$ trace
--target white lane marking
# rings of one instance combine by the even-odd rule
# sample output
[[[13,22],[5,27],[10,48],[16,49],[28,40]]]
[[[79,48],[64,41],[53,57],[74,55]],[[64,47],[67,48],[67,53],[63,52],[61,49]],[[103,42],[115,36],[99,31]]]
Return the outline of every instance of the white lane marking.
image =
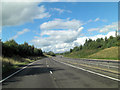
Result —
[[[6,80],[13,76],[24,69],[36,62],[38,61],[35,61],[31,63],[17,71],[5,78],[0,81],[0,83],[1,83]]]
[[[86,71],[90,73],[91,73],[104,77],[117,81],[120,81],[120,80],[109,76],[98,73],[88,70],[75,66],[73,66],[73,65],[62,62],[55,60],[53,60],[63,64],[76,68],[81,70]]]
[[[49,66],[47,60],[46,59],[46,64],[48,68]]]
[[[53,74],[52,70],[51,72],[50,70],[50,74]]]

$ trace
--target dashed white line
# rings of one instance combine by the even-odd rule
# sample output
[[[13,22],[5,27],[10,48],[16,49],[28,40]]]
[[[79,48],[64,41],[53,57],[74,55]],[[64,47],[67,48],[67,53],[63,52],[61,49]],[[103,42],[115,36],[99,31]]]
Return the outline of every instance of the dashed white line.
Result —
[[[50,70],[50,74],[53,74],[52,70],[51,72]]]
[[[82,68],[69,64],[55,60],[53,58],[53,60],[66,65],[76,68],[81,70],[86,71],[90,73],[98,75],[104,77],[117,81],[120,81],[120,80],[109,76],[98,73],[88,70]]]

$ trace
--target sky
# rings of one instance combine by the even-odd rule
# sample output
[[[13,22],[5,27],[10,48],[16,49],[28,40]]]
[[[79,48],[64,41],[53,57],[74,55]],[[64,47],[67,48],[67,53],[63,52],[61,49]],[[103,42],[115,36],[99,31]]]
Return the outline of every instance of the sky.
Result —
[[[21,44],[25,42],[27,42],[31,45],[33,45],[38,48],[40,48],[44,51],[49,52],[47,51],[52,51],[56,53],[59,53],[67,51],[76,46],[83,45],[85,41],[85,40],[90,38],[94,40],[98,38],[103,38],[111,36],[115,36],[115,31],[117,30],[118,24],[118,3],[116,2],[18,2],[3,2],[2,5],[2,41],[4,42],[8,40],[14,39],[17,43]]]

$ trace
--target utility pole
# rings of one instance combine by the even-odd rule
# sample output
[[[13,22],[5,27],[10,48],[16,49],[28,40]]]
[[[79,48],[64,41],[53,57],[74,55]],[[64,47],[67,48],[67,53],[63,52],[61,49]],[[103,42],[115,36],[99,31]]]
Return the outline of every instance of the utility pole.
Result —
[[[115,35],[117,38],[118,34],[117,29]]]

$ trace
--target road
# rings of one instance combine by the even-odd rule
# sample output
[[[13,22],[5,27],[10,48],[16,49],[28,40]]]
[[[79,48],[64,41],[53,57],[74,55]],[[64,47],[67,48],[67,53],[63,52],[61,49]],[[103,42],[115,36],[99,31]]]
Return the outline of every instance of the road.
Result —
[[[44,58],[40,60],[38,60],[32,64],[30,65],[26,68],[13,76],[2,83],[2,86],[3,90],[6,88],[118,88],[118,81],[113,79],[117,78],[113,76],[116,75],[115,73],[110,75],[110,72],[102,71],[104,70],[100,71],[99,69],[95,70],[93,69],[95,68],[90,69],[90,67],[86,67],[81,65],[73,64],[75,63],[70,63],[71,61],[72,60],[67,58],[67,60],[69,60],[69,62],[67,61],[66,63],[66,58],[62,57],[63,58],[57,57],[53,57],[49,58]],[[94,73],[90,73],[93,72],[94,71]],[[101,72],[96,72],[99,71]],[[78,61],[77,63],[79,63]],[[107,74],[108,72],[109,74]],[[108,77],[110,76],[110,78]],[[74,62],[74,59],[73,60]],[[90,71],[87,71],[88,70]],[[103,73],[104,72],[106,73]],[[111,78],[112,77],[114,78]]]

